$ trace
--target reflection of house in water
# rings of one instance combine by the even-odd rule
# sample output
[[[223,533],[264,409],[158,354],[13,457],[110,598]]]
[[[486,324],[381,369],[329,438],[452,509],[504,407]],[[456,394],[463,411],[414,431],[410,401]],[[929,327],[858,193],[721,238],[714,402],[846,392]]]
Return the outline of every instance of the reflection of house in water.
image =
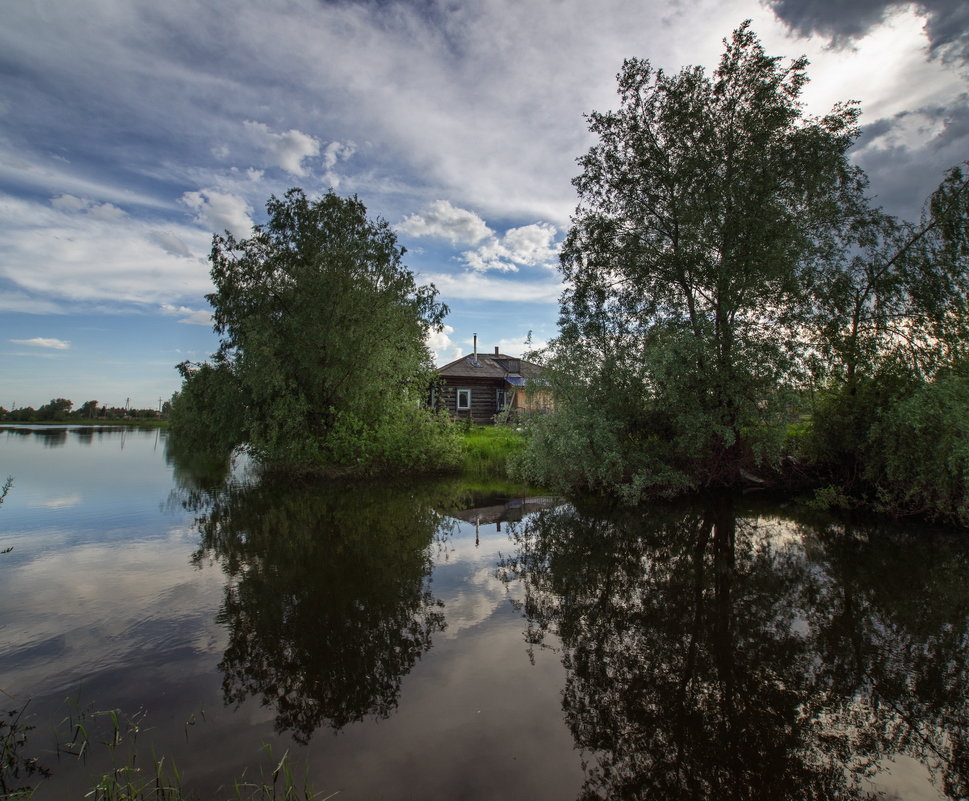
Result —
[[[473,499],[477,505],[472,508],[451,512],[450,516],[475,525],[476,546],[479,540],[481,526],[494,524],[500,533],[502,522],[520,522],[526,515],[560,504],[562,499],[552,496],[540,496],[509,498],[505,496],[480,496]]]

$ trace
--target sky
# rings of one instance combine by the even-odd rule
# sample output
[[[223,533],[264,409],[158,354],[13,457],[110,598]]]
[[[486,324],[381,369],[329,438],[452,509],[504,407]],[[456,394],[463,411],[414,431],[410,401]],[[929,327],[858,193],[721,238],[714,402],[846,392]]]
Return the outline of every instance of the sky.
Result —
[[[806,113],[823,114],[839,101],[860,101],[863,131],[850,156],[868,172],[877,205],[913,220],[947,168],[969,158],[969,5],[962,0],[853,0],[410,0],[309,0],[135,3],[125,0],[0,0],[0,406],[38,406],[56,397],[152,409],[178,389],[177,362],[204,359],[218,348],[204,295],[212,290],[207,259],[213,233],[228,229],[240,238],[265,219],[265,200],[297,185],[313,196],[329,190],[360,197],[371,216],[392,224],[419,283],[433,283],[450,310],[445,329],[429,341],[440,365],[470,351],[474,333],[482,351],[521,355],[528,335],[536,346],[555,336],[561,287],[557,255],[574,210],[576,161],[593,143],[584,115],[616,108],[616,76],[625,57],[641,57],[672,73],[690,64],[714,69],[729,33],[749,18],[770,56],[809,57]]]

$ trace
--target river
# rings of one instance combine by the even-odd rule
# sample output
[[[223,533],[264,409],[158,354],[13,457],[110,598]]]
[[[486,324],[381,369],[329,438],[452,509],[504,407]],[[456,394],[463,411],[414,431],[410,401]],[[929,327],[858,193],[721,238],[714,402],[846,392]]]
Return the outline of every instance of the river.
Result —
[[[266,782],[284,753],[297,780],[341,799],[594,799],[966,798],[969,793],[969,544],[957,532],[815,516],[756,496],[669,504],[629,513],[557,501],[532,491],[449,480],[383,484],[277,482],[262,478],[241,459],[232,466],[179,447],[164,431],[16,427],[0,430],[0,475],[14,479],[0,509],[0,570],[0,688],[26,737],[17,758],[36,756],[51,775],[19,778],[38,788],[34,798],[82,798],[98,777],[122,766],[150,778],[153,759],[176,765],[186,797],[234,798],[233,781]]]

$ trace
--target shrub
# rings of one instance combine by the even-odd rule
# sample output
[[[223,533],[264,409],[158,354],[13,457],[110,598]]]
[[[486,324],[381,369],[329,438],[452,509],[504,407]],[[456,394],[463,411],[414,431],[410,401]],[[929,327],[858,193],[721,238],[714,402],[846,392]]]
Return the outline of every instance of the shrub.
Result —
[[[916,392],[894,404],[872,428],[869,438],[865,476],[876,487],[880,504],[884,509],[896,514],[915,513],[969,527],[969,377],[951,374],[924,386]]]

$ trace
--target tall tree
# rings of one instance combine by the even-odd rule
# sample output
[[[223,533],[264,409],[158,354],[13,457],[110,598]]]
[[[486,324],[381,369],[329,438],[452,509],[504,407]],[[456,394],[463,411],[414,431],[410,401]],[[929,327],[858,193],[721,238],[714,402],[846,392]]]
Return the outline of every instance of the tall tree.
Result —
[[[565,381],[581,406],[598,406],[610,414],[620,469],[610,480],[640,487],[672,469],[690,484],[734,483],[755,442],[745,441],[745,432],[763,430],[779,388],[792,381],[798,367],[796,342],[806,316],[825,231],[840,212],[839,188],[858,180],[845,155],[856,134],[857,109],[851,104],[837,105],[826,117],[806,117],[798,98],[807,79],[804,57],[785,64],[766,53],[746,22],[732,36],[713,75],[693,66],[671,76],[640,59],[627,59],[619,76],[620,110],[589,115],[589,127],[599,140],[579,162],[583,171],[574,181],[580,200],[560,261],[569,286],[561,303],[561,337],[552,345],[550,362],[574,374]]]
[[[433,366],[425,341],[428,332],[439,327],[447,309],[437,301],[434,286],[419,286],[401,260],[404,252],[386,221],[371,221],[358,198],[342,198],[331,192],[312,202],[300,189],[290,189],[283,198],[271,197],[267,204],[268,222],[256,227],[250,239],[238,240],[228,233],[214,237],[211,258],[214,292],[208,296],[221,344],[216,361],[232,374],[232,390],[237,394],[243,437],[262,460],[280,465],[311,468],[336,465],[370,470],[446,458],[449,447],[440,425],[417,404],[426,391]]]
[[[905,223],[868,206],[861,183],[845,199],[845,210],[840,227],[832,231],[832,245],[815,292],[814,340],[820,379],[834,382],[853,395],[859,381],[890,369],[919,379],[932,377],[941,368],[965,359],[969,342],[969,176],[965,172],[968,162],[950,169],[925,206],[919,223]]]
[[[969,351],[969,180],[962,165],[950,169],[927,203],[918,223],[903,222],[869,206],[862,183],[844,194],[844,215],[829,235],[825,263],[815,287],[812,317],[805,329],[809,338],[808,359],[815,388],[812,425],[803,450],[834,482],[857,495],[880,496],[878,506],[890,500],[895,512],[916,509],[950,518],[955,508],[965,518],[969,484],[961,492],[935,491],[962,482],[958,465],[967,458],[958,440],[937,439],[936,446],[922,458],[910,459],[910,454],[924,449],[922,429],[956,427],[964,411],[958,403],[960,380],[950,377],[946,386],[924,386],[954,369],[965,374]]]
[[[70,413],[73,403],[71,400],[63,398],[56,398],[41,406],[36,412],[36,419],[42,421],[65,420]]]

